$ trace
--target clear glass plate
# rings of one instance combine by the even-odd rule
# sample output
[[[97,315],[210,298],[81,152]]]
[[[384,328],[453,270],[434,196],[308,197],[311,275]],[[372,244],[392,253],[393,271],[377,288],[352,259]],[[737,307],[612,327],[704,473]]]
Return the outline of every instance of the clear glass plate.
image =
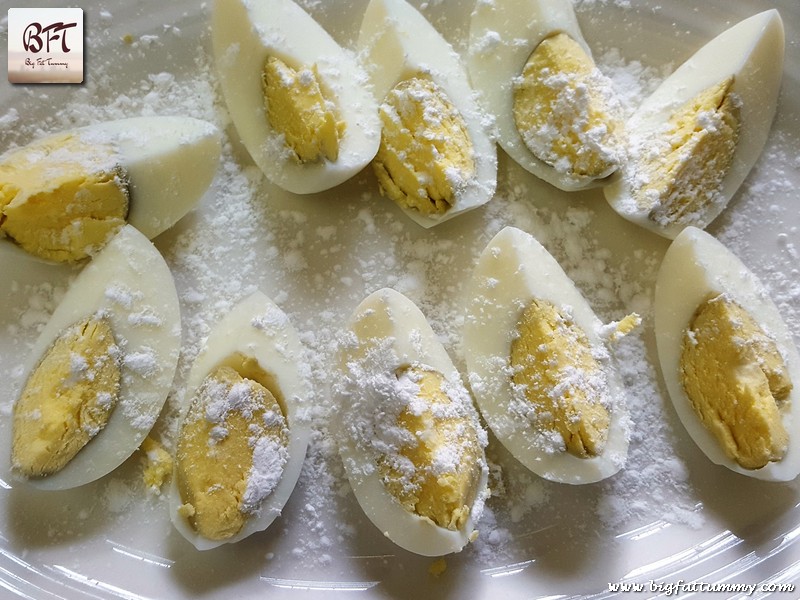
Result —
[[[0,149],[23,143],[43,133],[112,118],[145,114],[185,114],[217,122],[228,134],[222,168],[198,208],[155,241],[174,272],[183,310],[184,356],[157,433],[169,441],[185,375],[208,329],[234,302],[258,285],[289,314],[307,346],[314,374],[317,432],[300,481],[282,516],[267,530],[236,545],[200,553],[185,541],[169,524],[166,497],[147,493],[141,483],[142,458],[137,454],[112,474],[74,491],[43,493],[3,478],[0,498],[0,596],[31,598],[197,598],[228,597],[613,598],[609,584],[641,584],[640,598],[667,594],[677,582],[800,585],[800,490],[797,483],[773,484],[752,480],[711,464],[681,429],[659,379],[652,332],[652,284],[667,242],[626,222],[610,210],[599,191],[563,194],[524,172],[500,152],[498,195],[489,205],[425,232],[378,194],[375,179],[368,170],[335,190],[307,197],[290,196],[265,182],[237,141],[215,82],[209,42],[209,5],[187,1],[134,3],[109,0],[85,7],[86,83],[81,86],[15,86],[0,81]],[[457,363],[463,367],[460,339],[464,283],[480,250],[498,230],[509,223],[531,232],[556,256],[603,319],[616,319],[633,309],[644,313],[645,327],[620,350],[635,430],[628,468],[608,481],[579,488],[546,483],[526,471],[492,439],[488,453],[495,468],[495,493],[479,526],[479,540],[458,555],[446,557],[447,570],[437,578],[428,572],[433,560],[403,552],[376,531],[355,502],[327,433],[329,366],[341,324],[364,295],[382,286],[393,286],[419,303]],[[800,282],[797,264],[800,218],[795,199],[800,179],[800,6],[792,0],[776,2],[583,0],[576,5],[583,32],[601,66],[629,88],[663,77],[709,38],[748,15],[777,6],[786,24],[787,52],[781,100],[766,152],[724,215],[709,228],[763,278],[793,330],[800,324]],[[24,356],[77,269],[44,265],[20,255],[2,243],[0,255],[0,459],[7,462],[11,406],[20,386]],[[307,0],[302,4],[345,46],[353,42],[366,2]],[[435,0],[421,9],[457,49],[463,49],[472,2]],[[2,22],[0,44],[8,37]]]

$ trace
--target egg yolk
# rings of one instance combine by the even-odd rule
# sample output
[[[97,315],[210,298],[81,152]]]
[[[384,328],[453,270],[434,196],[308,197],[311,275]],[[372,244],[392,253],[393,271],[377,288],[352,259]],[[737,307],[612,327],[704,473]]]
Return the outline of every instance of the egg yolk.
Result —
[[[538,428],[557,434],[563,441],[560,447],[576,457],[585,458],[601,455],[607,441],[610,420],[607,407],[610,403],[606,376],[592,352],[590,343],[585,333],[571,318],[546,301],[533,299],[522,313],[516,329],[517,337],[512,341],[510,355],[513,385],[532,409],[527,416]]]
[[[145,463],[143,471],[143,481],[147,489],[158,493],[160,489],[171,474],[173,469],[173,459],[167,450],[156,440],[148,436],[142,443],[140,447],[140,452],[145,456]]]
[[[607,336],[607,340],[612,343],[618,342],[623,338],[631,333],[641,325],[642,319],[637,313],[631,313],[622,318],[620,321],[609,324],[612,328]]]
[[[269,57],[264,66],[262,76],[262,84],[268,121],[273,130],[284,136],[286,145],[292,150],[294,158],[300,163],[315,162],[324,159],[335,162],[338,157],[340,140],[344,132],[344,122],[339,121],[336,112],[335,104],[327,98],[320,84],[316,65],[297,71],[276,57]]]
[[[513,110],[516,127],[528,149],[538,158],[562,173],[593,178],[605,177],[617,168],[621,152],[620,135],[622,124],[614,105],[610,81],[599,72],[591,58],[577,42],[563,32],[544,39],[532,53],[514,85]]]
[[[467,523],[481,476],[481,449],[474,423],[457,409],[447,393],[443,376],[435,371],[409,367],[397,373],[399,383],[416,391],[415,401],[398,415],[397,424],[404,432],[399,454],[383,455],[379,461],[381,475],[387,489],[407,511],[429,519],[438,526],[451,530],[459,530]]]
[[[129,203],[127,175],[121,166],[117,164],[113,148],[108,145],[90,143],[73,134],[61,134],[38,141],[6,155],[0,163],[0,231],[30,253],[45,259],[60,262],[81,260],[99,248],[125,224]]]
[[[738,101],[730,91],[733,81],[732,77],[704,90],[671,115],[666,132],[653,140],[642,152],[636,180],[642,183],[634,191],[635,200],[640,207],[650,210],[649,218],[659,224],[691,223],[719,198],[722,183],[731,166],[737,143],[740,125],[740,111]]]
[[[439,558],[430,565],[428,569],[428,573],[434,577],[439,577],[445,573],[447,569],[447,561],[443,558]]]
[[[419,75],[400,82],[387,95],[379,110],[382,123],[381,143],[373,164],[382,192],[402,207],[414,209],[425,215],[442,215],[455,203],[458,194],[475,175],[474,149],[464,119],[448,98],[442,88],[425,75]]]
[[[198,534],[210,540],[226,540],[240,532],[249,517],[258,511],[263,501],[273,490],[279,481],[288,458],[288,431],[286,419],[278,402],[272,392],[259,382],[245,377],[229,366],[219,366],[206,377],[192,401],[179,435],[175,467],[176,480],[183,504],[178,510]]]
[[[121,375],[118,350],[110,322],[106,318],[89,317],[66,329],[56,340],[30,375],[14,408],[12,440],[12,466],[15,471],[27,477],[43,477],[60,471],[105,427],[118,399]]]
[[[713,434],[728,457],[747,469],[757,469],[784,457],[788,444],[788,434],[783,424],[782,413],[792,386],[784,361],[774,341],[768,337],[749,313],[724,294],[709,299],[699,306],[683,338],[680,365],[683,386],[696,413],[706,428]]]

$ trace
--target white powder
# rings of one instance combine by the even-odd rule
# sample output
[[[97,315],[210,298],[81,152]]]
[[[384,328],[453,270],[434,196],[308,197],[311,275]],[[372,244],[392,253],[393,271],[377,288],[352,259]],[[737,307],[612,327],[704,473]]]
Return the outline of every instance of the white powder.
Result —
[[[220,371],[220,375],[211,374],[206,377],[191,403],[186,423],[204,420],[211,425],[207,442],[210,460],[214,460],[216,445],[229,438],[232,433],[229,420],[235,412],[248,422],[247,433],[238,431],[238,435],[247,435],[247,443],[251,450],[252,464],[248,472],[241,475],[245,478],[245,486],[239,507],[244,513],[259,514],[263,502],[274,490],[280,481],[289,456],[287,445],[291,435],[286,419],[277,409],[273,411],[274,400],[267,390],[250,380],[242,379],[231,381],[224,371]]]
[[[4,115],[0,116],[0,129],[4,130],[12,128],[19,120],[19,114],[16,108],[10,108]]]
[[[70,377],[72,381],[91,380],[91,375],[90,375],[88,362],[84,356],[73,352],[70,355]]]
[[[145,379],[154,377],[160,371],[160,367],[156,352],[150,348],[143,347],[140,351],[125,353],[122,359],[123,366],[135,374]]]
[[[271,436],[264,436],[257,440],[253,449],[253,465],[248,475],[246,488],[242,500],[242,510],[249,513],[258,512],[264,499],[268,497],[279,483],[289,457],[287,447]]]
[[[129,324],[135,327],[155,327],[153,328],[161,327],[164,323],[162,318],[150,308],[146,308],[140,312],[129,314],[127,319]]]
[[[546,89],[554,99],[545,105],[537,98],[534,104],[525,107],[529,111],[537,111],[547,116],[540,121],[534,121],[520,132],[525,144],[535,156],[551,165],[560,173],[572,174],[588,168],[594,162],[605,164],[617,164],[625,157],[618,137],[612,136],[608,126],[621,116],[621,105],[614,92],[610,81],[597,67],[587,75],[557,71],[549,67],[533,72],[527,79],[521,76],[514,80],[514,86],[520,92],[529,86]]]
[[[217,180],[196,211],[155,241],[174,273],[182,308],[183,349],[173,391],[158,425],[168,445],[174,443],[175,423],[189,370],[211,328],[239,300],[259,287],[283,307],[308,349],[306,369],[316,389],[307,414],[314,430],[300,481],[284,517],[263,536],[270,543],[289,534],[290,559],[301,569],[319,568],[319,556],[351,561],[356,542],[370,526],[355,504],[327,424],[339,409],[327,395],[335,355],[348,314],[369,291],[391,285],[417,302],[458,367],[465,373],[461,340],[465,283],[479,251],[505,225],[512,224],[534,234],[557,258],[601,318],[608,322],[634,310],[644,317],[643,329],[622,340],[616,350],[634,423],[627,468],[610,480],[573,489],[540,479],[519,465],[491,434],[488,449],[493,493],[478,525],[479,539],[454,560],[484,569],[545,553],[548,541],[584,554],[583,539],[608,541],[613,552],[615,536],[654,522],[701,525],[704,513],[691,476],[696,457],[660,385],[653,344],[652,289],[664,245],[630,243],[623,253],[613,249],[616,239],[596,223],[609,217],[601,195],[591,191],[567,197],[534,180],[509,160],[501,160],[498,194],[486,207],[431,230],[422,230],[381,199],[368,172],[322,198],[303,198],[286,195],[267,184],[234,139],[225,138]],[[66,99],[39,123],[30,122],[13,106],[0,116],[0,127],[9,146],[24,143],[44,133],[90,123],[139,115],[184,115],[209,120],[224,129],[230,124],[205,49],[200,44],[191,74],[162,72],[167,66],[159,60],[155,73],[122,85],[95,60],[85,85],[69,90]],[[798,232],[782,223],[793,205],[785,201],[800,170],[794,137],[773,136],[764,156],[744,186],[734,206],[715,225],[714,233],[762,274],[793,331],[800,331],[800,279],[796,264]],[[7,366],[11,386],[21,386],[21,361],[66,288],[66,277],[54,285],[18,286],[13,316],[3,333],[15,342],[15,354]],[[672,66],[649,68],[612,49],[596,56],[599,67],[620,93],[623,109],[629,114]],[[142,498],[126,482],[114,477],[103,487],[102,502],[110,513],[121,515]],[[771,224],[777,256],[757,258],[749,243],[756,223]],[[264,443],[263,477],[255,487],[264,490],[274,485],[276,453]],[[150,353],[125,353],[125,365],[144,375],[156,367]],[[149,45],[157,55],[169,35],[139,37],[131,51],[144,57]],[[129,290],[106,290],[120,306],[133,306]],[[589,12],[598,3],[627,4],[622,0],[581,0],[576,7]],[[400,552],[377,535],[378,552]],[[271,314],[252,325],[269,328]],[[441,466],[452,465],[452,457],[443,452]],[[278,564],[287,546],[270,556]],[[325,8],[319,0],[307,0],[304,5]],[[394,558],[378,558],[394,566]]]
[[[105,291],[105,297],[117,304],[121,307],[127,309],[131,309],[134,302],[142,297],[141,292],[135,292],[121,285],[111,285]]]
[[[128,510],[131,504],[135,499],[133,491],[126,482],[119,479],[111,479],[105,486],[102,498],[106,508],[109,512],[116,514],[121,514]]]

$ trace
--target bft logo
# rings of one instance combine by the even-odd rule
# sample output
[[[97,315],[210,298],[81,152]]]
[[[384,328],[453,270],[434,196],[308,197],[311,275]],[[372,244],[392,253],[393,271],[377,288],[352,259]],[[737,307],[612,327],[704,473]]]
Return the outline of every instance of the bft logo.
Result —
[[[79,8],[9,8],[8,13],[8,78],[11,83],[81,83],[83,79],[83,10]]]
[[[68,23],[59,22],[44,26],[37,22],[33,22],[25,30],[23,34],[23,46],[26,51],[34,53],[38,53],[44,49],[46,43],[46,52],[51,53],[50,45],[52,41],[61,40],[61,49],[63,53],[68,53],[71,51],[67,44],[67,29],[78,27],[76,22]]]

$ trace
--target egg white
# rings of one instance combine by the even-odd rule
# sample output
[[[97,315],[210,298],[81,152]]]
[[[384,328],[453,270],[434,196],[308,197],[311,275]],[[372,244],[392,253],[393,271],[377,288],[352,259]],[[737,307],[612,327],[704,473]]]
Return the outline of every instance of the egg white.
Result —
[[[560,0],[496,0],[492,2],[478,2],[471,16],[468,49],[466,61],[472,86],[480,93],[482,103],[495,118],[500,146],[523,168],[552,185],[566,191],[573,191],[602,185],[604,180],[560,172],[534,155],[527,147],[516,126],[513,112],[514,92],[514,80],[520,76],[532,52],[547,38],[557,33],[565,33],[582,47],[589,57],[593,54],[584,39],[571,3]]]
[[[782,75],[785,42],[783,24],[778,10],[770,9],[744,20],[723,32],[701,48],[666,79],[640,106],[628,121],[627,129],[643,140],[658,134],[674,112],[702,91],[733,76],[734,80],[729,92],[736,95],[741,102],[739,135],[731,166],[723,180],[720,192],[722,200],[712,204],[689,225],[705,228],[723,211],[760,156],[766,142],[776,110]],[[632,163],[622,168],[621,176],[604,190],[607,201],[622,217],[673,240],[687,224],[660,225],[648,217],[649,209],[640,208],[631,195],[636,165]]]
[[[487,117],[478,104],[459,56],[435,28],[413,7],[404,0],[371,0],[364,15],[358,39],[359,52],[369,76],[375,96],[380,104],[391,89],[404,80],[421,73],[425,74],[440,87],[464,120],[473,147],[476,172],[465,188],[457,193],[453,206],[441,215],[425,215],[414,209],[400,207],[408,216],[423,227],[431,227],[484,204],[491,199],[496,188],[497,160],[495,143],[488,133]]]
[[[131,118],[97,124],[78,130],[88,140],[111,143],[118,152],[121,164],[126,171],[130,182],[130,207],[127,221],[150,239],[170,228],[196,205],[213,180],[220,159],[221,135],[217,127],[205,121],[187,117],[165,116]]]
[[[266,0],[255,2],[240,0],[215,0],[212,17],[212,41],[217,70],[227,105],[238,134],[254,161],[272,182],[285,190],[298,194],[308,194],[327,190],[354,176],[376,155],[380,141],[380,123],[375,101],[367,88],[367,77],[353,55],[339,46],[317,22],[291,0]],[[339,118],[346,124],[336,161],[323,160],[299,164],[292,157],[285,144],[283,135],[273,130],[267,118],[261,75],[267,56],[274,56],[295,69],[316,65],[322,87],[332,94]]]
[[[600,363],[608,378],[609,396],[615,401],[611,408],[608,439],[603,454],[590,458],[579,458],[565,451],[557,452],[548,451],[537,439],[537,432],[526,418],[510,408],[513,398],[512,377],[509,373],[511,345],[521,313],[533,299],[545,300],[560,308],[568,307],[576,323],[585,333],[592,348],[601,348],[604,343],[599,334],[602,324],[572,281],[549,252],[530,235],[514,227],[506,227],[493,238],[481,254],[467,288],[467,305],[463,339],[463,345],[470,383],[481,413],[498,440],[528,469],[549,480],[573,484],[591,483],[609,477],[623,468],[627,458],[629,422],[625,400],[625,392],[618,373],[610,361]]]
[[[226,540],[210,540],[198,534],[178,511],[183,502],[173,473],[170,488],[170,517],[176,529],[199,550],[207,550],[229,543],[234,543],[266,528],[278,517],[293,491],[301,472],[311,433],[306,404],[311,397],[310,374],[306,371],[303,346],[287,315],[264,294],[259,290],[239,302],[212,330],[194,364],[188,377],[180,421],[185,418],[193,398],[206,376],[236,353],[256,359],[260,368],[274,377],[276,385],[285,401],[287,422],[289,433],[288,458],[279,483],[264,500],[258,513],[249,517],[239,533]]]
[[[758,278],[731,252],[711,235],[697,228],[687,227],[675,238],[664,257],[656,282],[654,312],[657,347],[662,372],[671,400],[680,419],[690,436],[711,461],[748,476],[771,481],[787,481],[795,479],[800,472],[800,439],[797,426],[800,421],[800,358],[791,333]],[[680,363],[683,335],[698,308],[709,296],[724,293],[746,310],[775,341],[786,362],[789,376],[795,386],[786,400],[789,407],[782,417],[789,436],[788,452],[780,462],[772,462],[757,470],[745,469],[726,456],[715,437],[703,425],[697,416],[681,383]]]
[[[155,247],[134,227],[126,225],[87,265],[75,279],[38,338],[26,362],[25,381],[65,328],[100,312],[110,321],[117,344],[121,351],[121,384],[117,403],[105,427],[61,470],[49,476],[23,480],[31,485],[44,490],[57,490],[77,487],[98,479],[115,469],[139,447],[158,417],[172,384],[180,350],[181,330],[178,298],[170,270]]]
[[[124,119],[99,123],[76,129],[70,133],[88,144],[109,145],[112,149],[108,165],[119,164],[127,175],[130,200],[127,221],[150,239],[170,228],[196,205],[209,186],[216,172],[220,155],[220,131],[212,124],[195,118],[167,116],[151,116]],[[13,244],[9,240],[3,239],[3,244]]]
[[[470,540],[487,496],[488,469],[482,452],[482,471],[477,495],[469,516],[462,529],[454,531],[438,526],[430,520],[407,511],[382,483],[374,450],[359,443],[357,433],[364,411],[372,412],[379,411],[383,398],[365,381],[354,381],[347,366],[354,361],[361,367],[382,368],[393,374],[402,367],[412,365],[427,367],[439,372],[450,385],[462,386],[460,375],[422,313],[409,299],[392,289],[384,288],[373,293],[359,304],[350,321],[350,331],[354,333],[353,341],[343,343],[340,355],[340,367],[343,372],[334,391],[341,407],[334,424],[340,452],[348,479],[359,503],[367,516],[379,530],[396,544],[412,552],[427,556],[436,556],[460,551]],[[390,364],[373,364],[382,344],[390,345]],[[478,417],[475,411],[474,424],[479,429]]]

